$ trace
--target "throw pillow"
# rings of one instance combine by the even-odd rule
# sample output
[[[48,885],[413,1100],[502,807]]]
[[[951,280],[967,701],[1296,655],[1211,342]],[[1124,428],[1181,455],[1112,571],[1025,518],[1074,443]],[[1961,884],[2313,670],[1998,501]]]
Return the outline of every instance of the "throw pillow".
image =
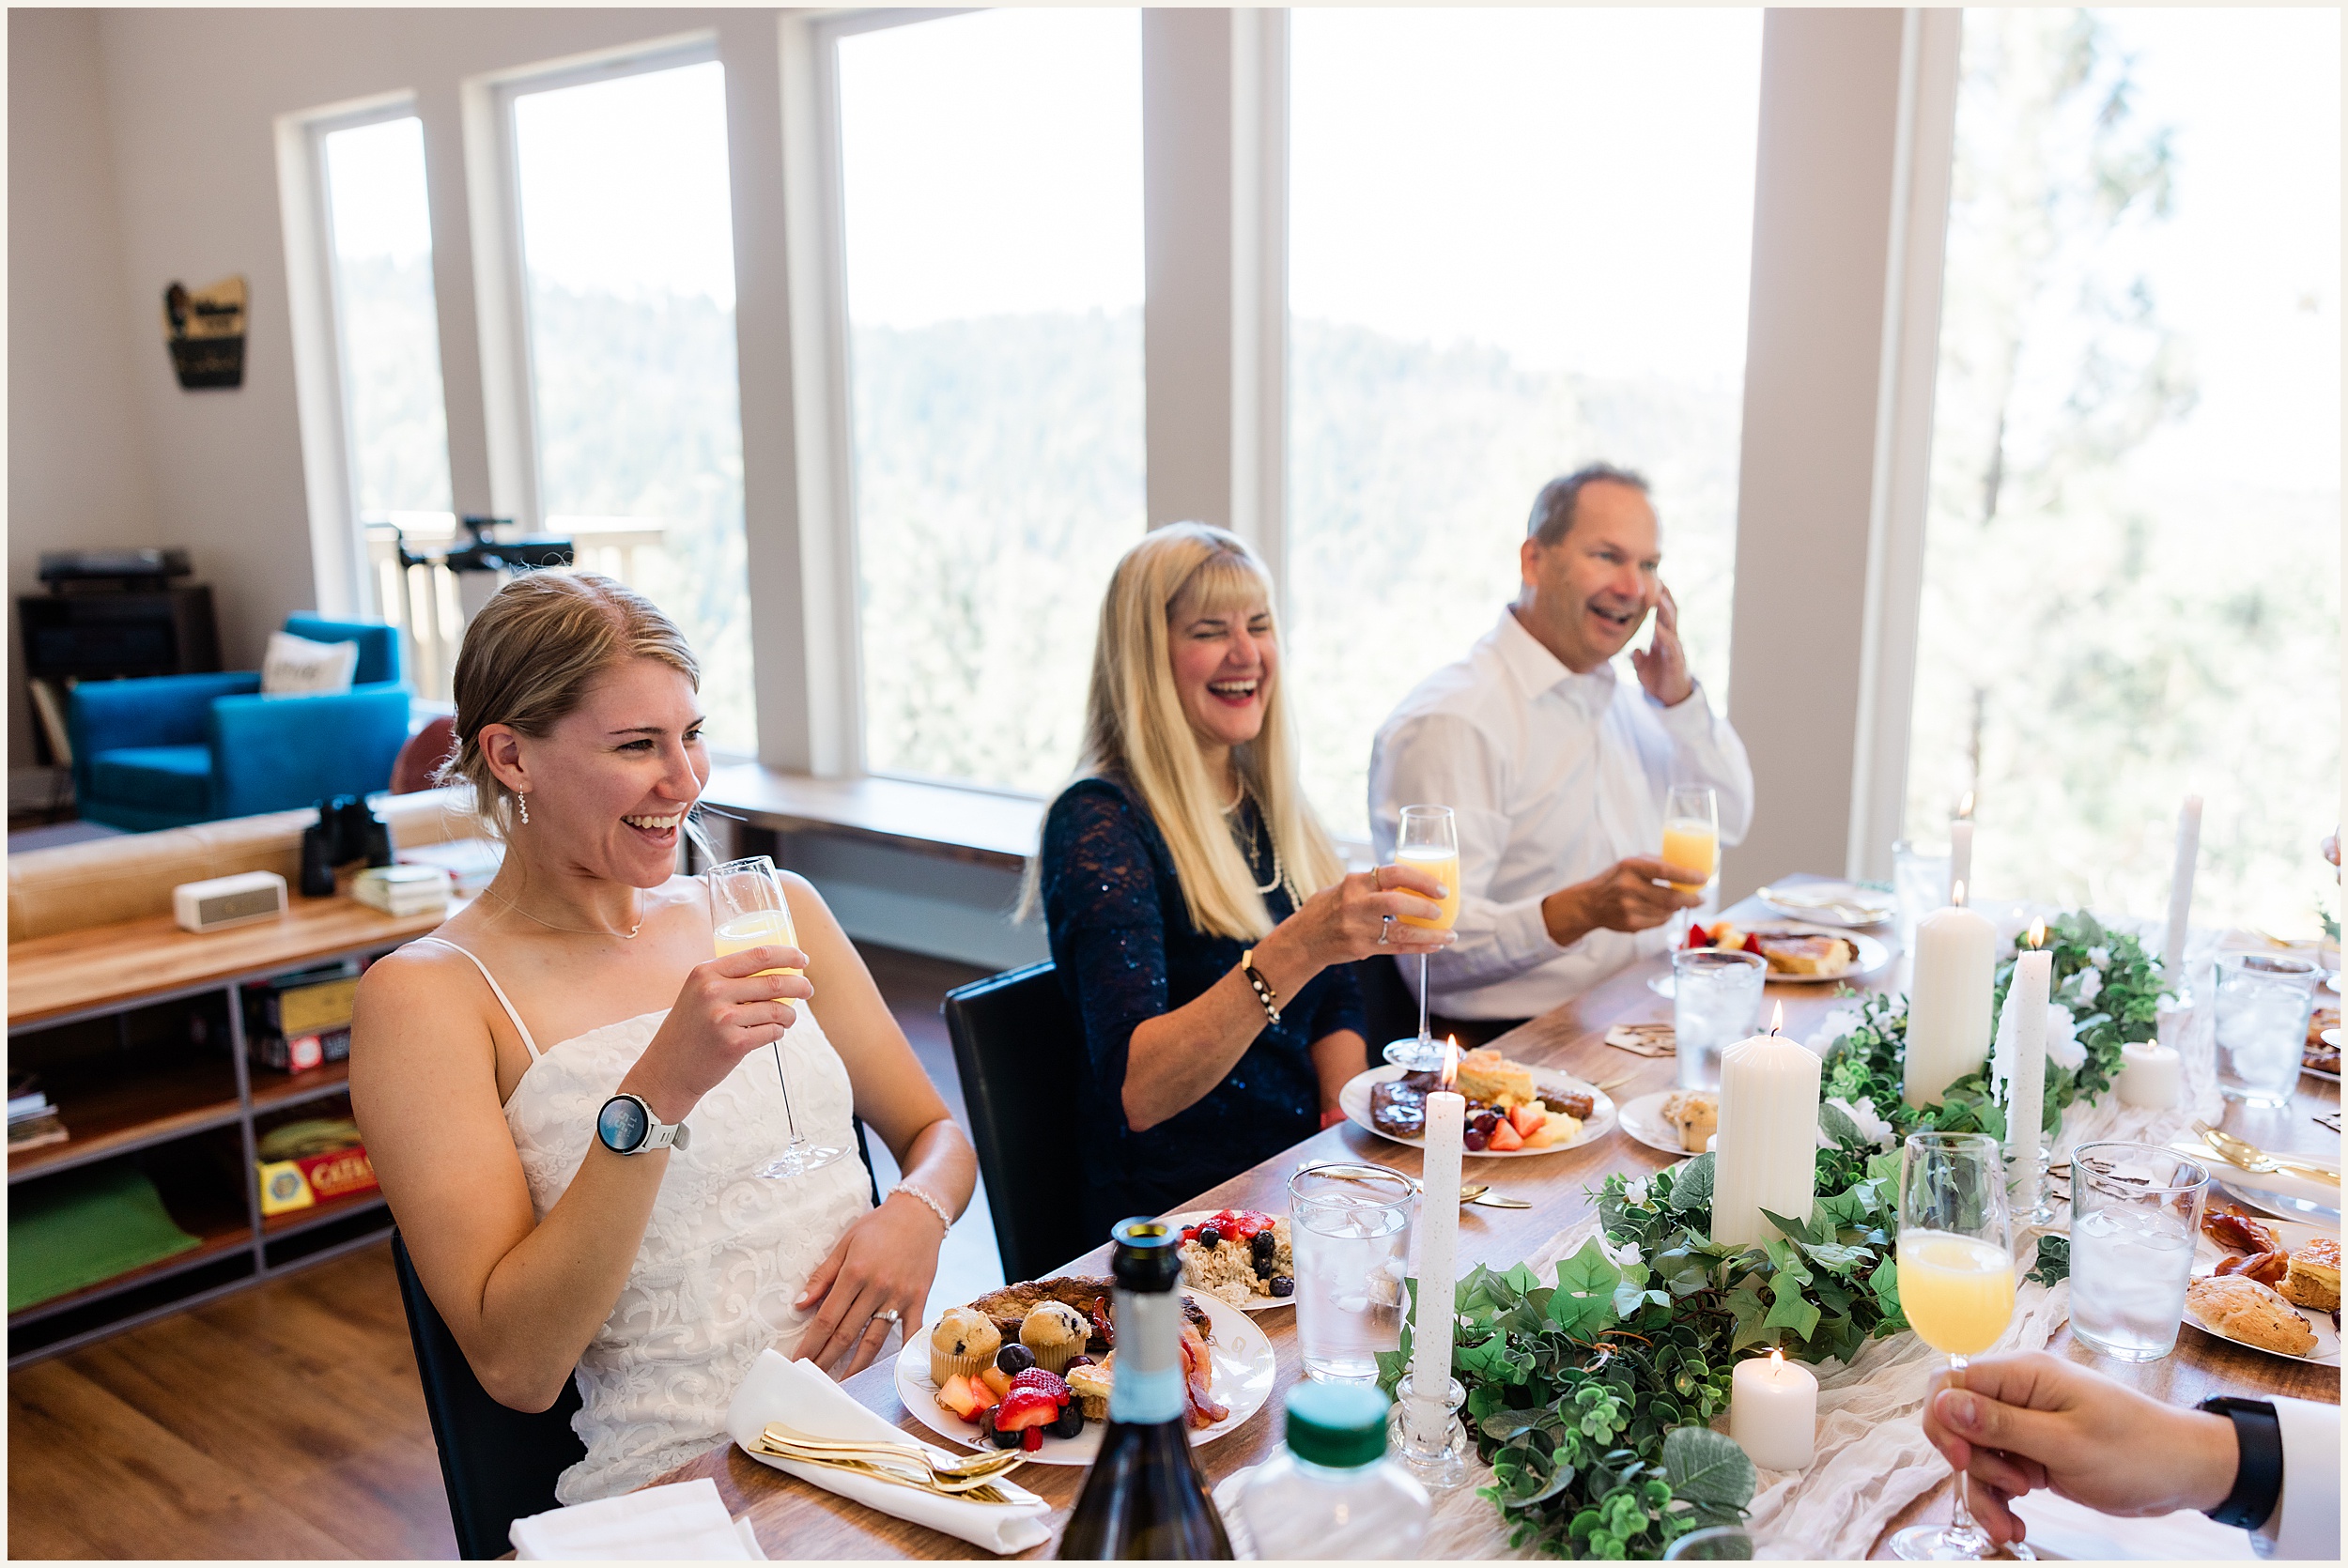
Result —
[[[266,696],[348,692],[351,687],[360,648],[353,641],[317,642],[279,631],[270,634],[263,663],[261,691]]]

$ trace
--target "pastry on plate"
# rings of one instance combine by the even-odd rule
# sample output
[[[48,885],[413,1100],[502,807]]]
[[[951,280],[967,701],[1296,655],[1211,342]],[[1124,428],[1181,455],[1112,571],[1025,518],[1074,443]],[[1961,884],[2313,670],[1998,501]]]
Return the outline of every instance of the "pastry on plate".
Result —
[[[1707,1140],[1718,1130],[1719,1100],[1718,1095],[1702,1091],[1682,1089],[1672,1092],[1662,1102],[1660,1114],[1676,1128],[1682,1149],[1691,1153],[1700,1153],[1706,1148]]]
[[[1093,1330],[1087,1315],[1064,1301],[1045,1300],[1033,1307],[1023,1320],[1018,1342],[1033,1353],[1037,1366],[1057,1376],[1064,1372],[1071,1359],[1084,1352]]]
[[[2313,1350],[2317,1342],[2311,1327],[2283,1296],[2269,1286],[2240,1275],[2201,1277],[2188,1283],[2186,1303],[2204,1326],[2224,1337],[2261,1348],[2287,1355],[2305,1356]]]
[[[1464,1053],[1460,1062],[1456,1084],[1457,1091],[1471,1101],[1478,1101],[1506,1111],[1538,1099],[1530,1069],[1507,1059],[1495,1048],[1486,1047]]]
[[[1766,933],[1757,934],[1758,948],[1771,973],[1802,976],[1834,976],[1847,971],[1856,958],[1857,946],[1846,938],[1816,934]]]
[[[1113,1375],[1110,1363],[1089,1363],[1069,1367],[1064,1375],[1064,1381],[1081,1405],[1086,1420],[1093,1422],[1105,1421],[1113,1384]]]
[[[931,1334],[930,1364],[933,1380],[941,1387],[950,1376],[976,1376],[993,1361],[1004,1340],[996,1325],[986,1315],[963,1306],[944,1311]]]
[[[2340,1305],[2340,1242],[2336,1238],[2319,1236],[2290,1253],[2287,1271],[2278,1288],[2284,1296],[2298,1306],[2319,1311],[2337,1311]]]

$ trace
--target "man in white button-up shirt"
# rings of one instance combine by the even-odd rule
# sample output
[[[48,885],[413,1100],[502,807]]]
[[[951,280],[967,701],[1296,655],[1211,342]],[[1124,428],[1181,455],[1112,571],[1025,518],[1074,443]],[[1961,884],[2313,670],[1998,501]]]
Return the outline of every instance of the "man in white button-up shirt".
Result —
[[[1738,843],[1752,819],[1753,779],[1742,744],[1690,675],[1676,632],[1676,606],[1660,577],[1660,531],[1644,480],[1600,464],[1550,483],[1536,500],[1521,556],[1522,591],[1466,656],[1429,676],[1403,700],[1376,735],[1369,775],[1369,815],[1379,860],[1392,860],[1401,807],[1421,802],[1452,807],[1460,848],[1459,942],[1430,958],[1429,1007],[1469,1045],[1558,1005],[1642,956],[1666,947],[1670,916],[1701,899],[1670,887],[1660,852],[1665,794],[1673,783],[1710,784],[1717,792],[1722,843]],[[1637,684],[1620,682],[1612,663],[1653,612],[1651,645],[1631,653]],[[1683,869],[1676,880],[1702,883],[1701,869]]]

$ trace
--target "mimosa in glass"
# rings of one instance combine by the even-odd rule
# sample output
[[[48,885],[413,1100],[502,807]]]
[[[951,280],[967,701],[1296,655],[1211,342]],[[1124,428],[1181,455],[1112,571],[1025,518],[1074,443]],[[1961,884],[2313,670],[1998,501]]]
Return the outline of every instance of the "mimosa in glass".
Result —
[[[1993,1347],[2012,1319],[2016,1284],[2001,1141],[1983,1133],[1917,1133],[1906,1140],[1895,1269],[1901,1307],[1921,1340],[1950,1358],[1950,1386],[1962,1387],[1967,1358]],[[1952,1520],[1945,1526],[1918,1525],[1896,1532],[1891,1543],[1895,1556],[1909,1560],[1980,1560],[1992,1555],[1995,1545],[1970,1516],[1965,1472],[1955,1475]],[[2006,1549],[2013,1558],[2029,1560],[2035,1555],[2018,1542]]]
[[[1420,929],[1451,930],[1460,911],[1459,854],[1454,814],[1447,806],[1412,805],[1402,808],[1394,863],[1421,871],[1435,879],[1444,888],[1440,916],[1432,920],[1405,915],[1397,917],[1400,923]],[[1444,1048],[1429,1036],[1428,998],[1428,954],[1419,954],[1419,1024],[1416,1038],[1389,1042],[1383,1053],[1387,1061],[1412,1071],[1432,1071],[1444,1067]]]
[[[1669,864],[1705,872],[1702,882],[1671,884],[1682,892],[1699,892],[1708,885],[1717,868],[1718,838],[1717,798],[1713,788],[1702,785],[1674,785],[1669,792],[1664,811],[1661,858]]]
[[[704,875],[710,893],[715,955],[719,959],[761,945],[796,945],[795,928],[777,869],[768,856],[758,856],[712,867]],[[842,1148],[811,1144],[796,1122],[791,1098],[781,1038],[772,1044],[790,1139],[775,1160],[753,1174],[770,1179],[788,1179],[821,1168],[842,1158]],[[796,974],[797,970],[775,968],[758,974]]]

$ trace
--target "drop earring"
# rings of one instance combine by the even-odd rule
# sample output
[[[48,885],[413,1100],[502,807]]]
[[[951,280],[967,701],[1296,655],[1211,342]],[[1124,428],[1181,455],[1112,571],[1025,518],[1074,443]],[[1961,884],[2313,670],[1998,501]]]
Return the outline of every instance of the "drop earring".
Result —
[[[527,807],[527,800],[526,793],[517,792],[516,798],[521,824],[527,825],[531,820]]]

